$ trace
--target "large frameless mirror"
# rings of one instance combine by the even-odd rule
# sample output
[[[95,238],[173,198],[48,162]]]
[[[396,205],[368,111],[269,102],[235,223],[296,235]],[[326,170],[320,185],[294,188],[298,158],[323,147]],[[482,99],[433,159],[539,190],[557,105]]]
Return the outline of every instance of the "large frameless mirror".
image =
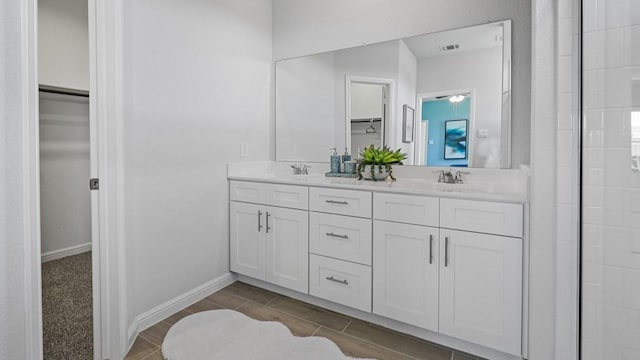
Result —
[[[401,149],[409,155],[406,165],[509,168],[511,164],[511,21],[507,20],[457,29],[278,61],[275,68],[276,76],[275,112],[276,116],[276,160],[327,162],[330,147],[357,155],[358,150],[371,144]]]

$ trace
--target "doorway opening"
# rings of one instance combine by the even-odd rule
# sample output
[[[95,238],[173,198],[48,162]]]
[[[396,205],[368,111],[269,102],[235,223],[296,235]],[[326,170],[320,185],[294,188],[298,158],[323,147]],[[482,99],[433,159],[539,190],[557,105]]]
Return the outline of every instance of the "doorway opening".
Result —
[[[473,89],[461,89],[457,90],[420,94],[417,97],[416,143],[415,152],[416,165],[421,165],[451,167],[472,167],[473,137],[469,135],[474,133],[474,103],[475,93]]]
[[[389,116],[391,112],[390,108],[393,91],[393,80],[376,78],[346,76],[346,110],[345,114],[346,132],[346,148],[355,158],[366,147],[371,145],[382,147],[387,144],[386,138]]]
[[[88,185],[94,163],[96,138],[92,123],[89,98],[90,78],[89,0],[38,0],[37,28],[39,103],[39,146],[41,254],[42,325],[43,359],[83,359],[100,358],[100,331],[100,304],[97,295],[99,286],[97,233],[93,227],[97,224],[97,215],[93,210],[91,193]]]

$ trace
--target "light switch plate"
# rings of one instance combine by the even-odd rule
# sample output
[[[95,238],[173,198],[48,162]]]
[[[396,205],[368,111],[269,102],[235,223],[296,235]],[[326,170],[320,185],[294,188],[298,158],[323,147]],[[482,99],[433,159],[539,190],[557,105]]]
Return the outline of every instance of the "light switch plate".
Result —
[[[486,129],[481,129],[477,130],[477,137],[480,138],[487,138],[488,136],[488,130]]]

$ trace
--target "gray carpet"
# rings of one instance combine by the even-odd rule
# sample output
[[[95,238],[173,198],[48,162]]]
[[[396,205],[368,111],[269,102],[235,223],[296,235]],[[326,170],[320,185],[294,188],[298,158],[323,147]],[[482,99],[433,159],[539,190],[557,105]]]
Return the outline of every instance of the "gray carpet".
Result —
[[[48,262],[42,264],[43,332],[44,360],[87,360],[93,358],[92,285],[91,251],[77,255],[71,256],[61,259]]]

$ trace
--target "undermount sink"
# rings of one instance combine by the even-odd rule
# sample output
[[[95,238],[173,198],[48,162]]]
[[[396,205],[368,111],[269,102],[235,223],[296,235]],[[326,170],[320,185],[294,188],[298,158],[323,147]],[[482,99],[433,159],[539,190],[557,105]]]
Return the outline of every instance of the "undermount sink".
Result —
[[[480,192],[491,193],[495,190],[492,188],[481,187],[476,185],[464,184],[437,183],[432,186],[433,190],[445,192]]]

